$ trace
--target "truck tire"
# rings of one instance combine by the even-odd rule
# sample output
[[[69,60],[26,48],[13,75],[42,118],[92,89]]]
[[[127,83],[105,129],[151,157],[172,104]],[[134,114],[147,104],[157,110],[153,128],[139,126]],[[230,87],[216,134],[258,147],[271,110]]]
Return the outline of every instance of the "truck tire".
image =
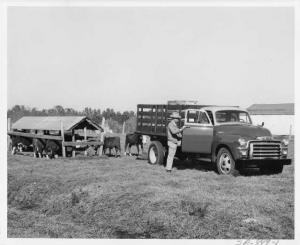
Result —
[[[265,166],[260,168],[261,175],[262,174],[277,174],[282,173],[283,169],[283,165],[281,164],[276,164],[278,165],[270,166]]]
[[[223,147],[218,151],[216,163],[217,172],[222,175],[236,175],[237,173],[235,162],[235,161],[232,156],[232,155],[229,150]]]
[[[164,148],[160,141],[152,141],[149,146],[148,153],[148,162],[153,165],[158,164],[163,164],[164,160]]]

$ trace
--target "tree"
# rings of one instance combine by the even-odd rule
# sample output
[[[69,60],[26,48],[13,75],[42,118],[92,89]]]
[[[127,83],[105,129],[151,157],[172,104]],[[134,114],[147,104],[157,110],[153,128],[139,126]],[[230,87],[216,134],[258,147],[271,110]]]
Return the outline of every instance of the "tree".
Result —
[[[114,132],[118,133],[122,132],[122,127],[124,122],[126,122],[126,126],[125,131],[127,132],[131,132],[135,131],[135,127],[136,119],[134,111],[126,111],[122,112],[116,111],[116,112],[111,108],[107,108],[104,110],[97,109],[93,109],[87,106],[83,111],[78,111],[72,108],[63,108],[63,106],[59,105],[54,106],[53,108],[40,110],[36,108],[30,108],[23,105],[16,105],[11,108],[7,110],[7,117],[12,119],[12,123],[24,116],[87,116],[94,121],[100,125],[104,116],[109,126]]]
[[[65,111],[64,108],[60,105],[56,105],[54,108],[54,109],[56,113],[56,115],[63,116],[65,115]]]

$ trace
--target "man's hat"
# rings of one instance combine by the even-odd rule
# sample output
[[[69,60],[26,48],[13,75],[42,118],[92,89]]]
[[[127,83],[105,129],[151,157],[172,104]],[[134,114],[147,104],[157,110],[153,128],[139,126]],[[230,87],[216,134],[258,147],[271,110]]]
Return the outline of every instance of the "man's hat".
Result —
[[[178,112],[172,112],[170,116],[170,118],[174,118],[181,119],[181,117]]]

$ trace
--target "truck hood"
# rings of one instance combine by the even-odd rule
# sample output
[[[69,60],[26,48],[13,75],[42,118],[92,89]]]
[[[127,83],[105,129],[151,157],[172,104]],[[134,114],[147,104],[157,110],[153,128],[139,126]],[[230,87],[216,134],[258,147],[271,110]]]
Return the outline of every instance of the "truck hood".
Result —
[[[246,124],[245,125],[239,124],[231,124],[229,125],[219,125],[215,126],[215,133],[218,135],[235,135],[248,139],[256,139],[259,137],[270,136],[268,137],[272,136],[271,132],[267,129],[259,126],[257,126]]]

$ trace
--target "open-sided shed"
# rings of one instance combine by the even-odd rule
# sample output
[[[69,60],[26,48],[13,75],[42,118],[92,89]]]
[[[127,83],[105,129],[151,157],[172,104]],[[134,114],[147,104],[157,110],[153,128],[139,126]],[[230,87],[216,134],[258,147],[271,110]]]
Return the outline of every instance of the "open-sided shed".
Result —
[[[73,156],[75,156],[75,146],[102,145],[101,136],[92,140],[87,141],[87,130],[94,131],[103,132],[103,128],[95,122],[89,118],[84,116],[63,116],[59,117],[55,116],[49,116],[45,117],[41,116],[25,116],[20,119],[14,123],[8,133],[10,135],[20,136],[30,138],[36,138],[49,139],[61,141],[62,147],[62,153],[64,157],[66,155],[65,148],[66,146],[70,146],[74,148],[73,152]],[[75,136],[80,135],[80,133],[83,139],[82,142],[75,142]]]
[[[47,117],[39,116],[25,116],[20,119],[12,125],[12,129],[19,130],[35,130],[56,131],[60,131],[62,126],[65,132],[71,131],[77,129],[83,129],[85,128],[91,130],[98,130],[103,131],[101,127],[96,123],[87,117],[83,116],[60,116],[62,117],[54,116],[45,116]]]

